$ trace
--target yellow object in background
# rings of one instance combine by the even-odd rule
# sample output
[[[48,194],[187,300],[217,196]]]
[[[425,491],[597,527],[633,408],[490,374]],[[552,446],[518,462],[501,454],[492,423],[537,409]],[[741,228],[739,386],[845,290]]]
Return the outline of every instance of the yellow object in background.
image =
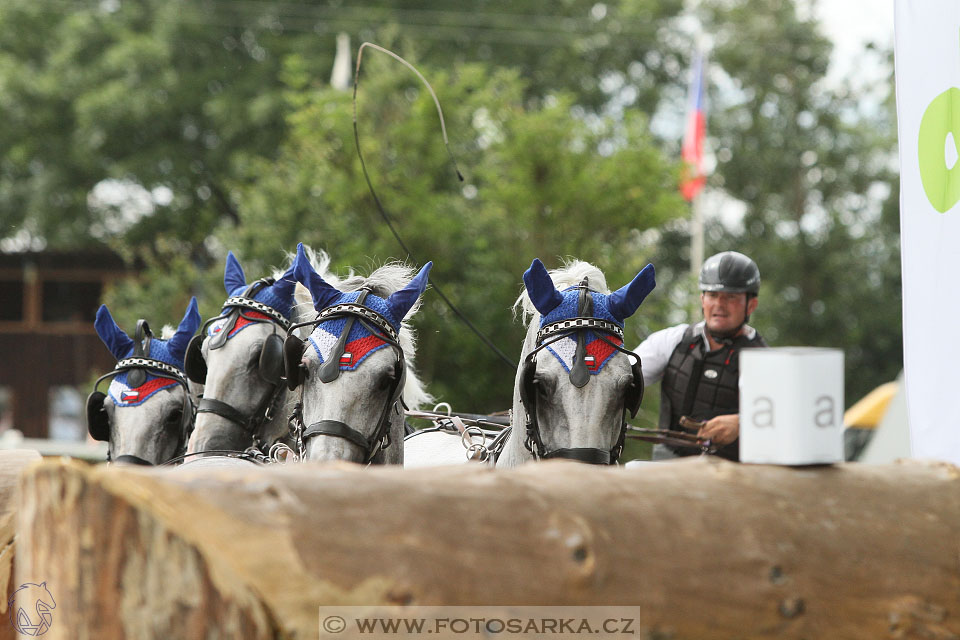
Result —
[[[844,415],[844,427],[851,428],[872,429],[877,427],[885,414],[889,404],[899,387],[899,382],[889,382],[879,386],[862,398],[847,410]]]

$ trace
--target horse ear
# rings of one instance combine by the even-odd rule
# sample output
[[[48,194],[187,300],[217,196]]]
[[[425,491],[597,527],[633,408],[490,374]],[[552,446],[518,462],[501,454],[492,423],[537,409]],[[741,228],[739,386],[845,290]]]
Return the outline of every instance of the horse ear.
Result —
[[[430,261],[422,267],[418,274],[402,289],[391,294],[386,301],[388,306],[396,319],[403,319],[413,306],[418,298],[423,294],[429,282],[429,273],[434,263]]]
[[[184,357],[189,342],[201,324],[201,318],[199,312],[196,298],[192,297],[184,316],[180,323],[176,332],[172,338],[168,341],[168,347],[170,352],[177,360],[182,361]]]
[[[313,299],[314,307],[318,312],[329,306],[341,295],[340,291],[327,283],[323,279],[314,269],[305,253],[302,243],[299,243],[297,253],[293,267],[296,280],[303,284],[310,292]]]
[[[649,264],[628,284],[607,296],[608,309],[613,316],[621,322],[632,315],[637,309],[646,297],[656,287],[655,276],[655,270],[653,264]]]
[[[297,281],[295,277],[296,257],[284,274],[272,285],[272,289],[280,299],[286,302],[292,302]],[[298,248],[298,257],[299,255],[299,246]]]
[[[534,258],[529,269],[522,275],[527,294],[534,306],[541,316],[545,316],[563,301],[563,296],[557,290],[544,265],[538,258]]]
[[[127,356],[133,349],[134,342],[116,323],[112,317],[106,305],[101,305],[97,312],[94,324],[98,335],[110,351],[118,361]]]
[[[225,289],[228,295],[234,295],[237,289],[245,289],[247,285],[242,267],[237,259],[231,251],[229,251],[226,258],[224,277],[224,283]]]

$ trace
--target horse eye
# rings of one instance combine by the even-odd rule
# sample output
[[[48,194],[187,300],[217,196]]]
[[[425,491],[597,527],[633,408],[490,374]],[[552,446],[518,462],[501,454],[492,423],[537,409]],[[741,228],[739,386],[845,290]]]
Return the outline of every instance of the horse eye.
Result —
[[[260,357],[263,345],[260,343],[255,343],[251,348],[249,355],[249,359],[248,364],[251,368],[255,368],[259,366]]]
[[[533,379],[533,386],[537,391],[537,395],[542,398],[549,395],[550,389],[550,383],[542,376],[536,375]]]
[[[537,393],[540,397],[547,397],[553,393],[555,384],[554,379],[539,375],[536,375],[534,379],[535,386]]]
[[[183,413],[182,409],[175,409],[170,412],[167,416],[165,421],[167,425],[174,425],[179,426],[182,421]]]
[[[381,376],[378,387],[380,390],[384,390],[389,389],[395,380],[395,373],[391,370]]]

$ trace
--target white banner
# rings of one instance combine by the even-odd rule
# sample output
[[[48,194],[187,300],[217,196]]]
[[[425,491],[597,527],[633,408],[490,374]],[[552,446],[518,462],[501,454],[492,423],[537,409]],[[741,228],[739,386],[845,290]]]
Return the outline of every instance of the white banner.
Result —
[[[960,316],[960,156],[957,145],[960,140],[960,3],[955,0],[895,0],[896,72],[901,188],[901,221],[905,379],[913,458],[937,458],[960,464],[960,408],[954,406],[960,396],[960,341],[954,331]]]

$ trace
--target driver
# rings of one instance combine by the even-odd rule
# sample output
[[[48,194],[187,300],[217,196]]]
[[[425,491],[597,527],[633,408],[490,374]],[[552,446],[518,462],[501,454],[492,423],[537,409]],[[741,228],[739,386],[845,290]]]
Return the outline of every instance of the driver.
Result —
[[[640,357],[645,386],[662,380],[659,429],[689,432],[711,440],[720,447],[715,454],[733,461],[739,461],[739,351],[745,348],[767,347],[766,343],[756,330],[747,324],[750,316],[757,308],[760,274],[756,263],[744,254],[728,250],[705,260],[699,275],[703,320],[693,325],[682,324],[653,333],[637,347],[636,352]],[[698,454],[697,449],[656,444],[653,451],[653,460]],[[687,420],[700,422],[703,426],[692,426]],[[681,426],[681,417],[685,418],[686,427]]]

